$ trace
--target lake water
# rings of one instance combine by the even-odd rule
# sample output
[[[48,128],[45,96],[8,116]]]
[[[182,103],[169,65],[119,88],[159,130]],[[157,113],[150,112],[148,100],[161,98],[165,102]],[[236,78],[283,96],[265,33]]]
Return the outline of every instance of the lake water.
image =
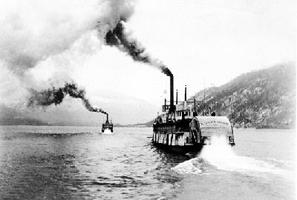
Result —
[[[224,144],[218,137],[210,146],[206,146],[199,155],[176,155],[166,153],[152,146],[149,138],[152,134],[152,128],[115,128],[115,135],[104,135],[99,133],[100,127],[5,126],[1,126],[0,131],[0,199],[138,199],[209,199],[270,199],[295,199],[295,130],[241,129],[235,130],[235,139],[236,145],[232,148]]]

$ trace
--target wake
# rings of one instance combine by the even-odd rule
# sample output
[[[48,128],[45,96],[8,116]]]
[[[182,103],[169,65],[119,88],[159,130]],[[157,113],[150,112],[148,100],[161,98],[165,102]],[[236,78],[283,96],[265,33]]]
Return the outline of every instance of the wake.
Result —
[[[212,137],[210,145],[205,145],[200,154],[195,158],[191,159],[179,164],[171,169],[176,172],[182,174],[200,174],[207,170],[207,168],[214,167],[219,170],[231,171],[240,172],[248,172],[271,173],[277,173],[278,175],[280,169],[277,168],[271,164],[264,161],[258,160],[254,158],[244,156],[240,156],[236,155],[231,146],[227,142],[225,136],[221,137]]]
[[[105,129],[103,133],[102,131],[102,134],[109,135],[115,134],[108,129]]]

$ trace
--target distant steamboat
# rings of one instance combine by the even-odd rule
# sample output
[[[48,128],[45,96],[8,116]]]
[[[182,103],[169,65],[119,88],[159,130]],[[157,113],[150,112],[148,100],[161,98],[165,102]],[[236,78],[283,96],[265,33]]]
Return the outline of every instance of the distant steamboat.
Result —
[[[103,134],[105,130],[110,130],[108,131],[113,132],[113,123],[109,120],[109,116],[107,112],[106,115],[106,119],[105,123],[102,124],[102,129],[101,130]]]
[[[207,144],[211,141],[211,137],[216,136],[222,136],[226,138],[226,142],[231,145],[235,145],[234,141],[233,128],[229,120],[226,116],[199,116],[197,117],[200,124],[201,136],[199,139],[194,139],[190,129],[190,123],[194,117],[193,114],[196,110],[195,101],[188,105],[186,89],[185,87],[185,96],[184,101],[178,103],[178,94],[176,94],[176,103],[174,104],[174,80],[173,75],[170,78],[170,102],[167,106],[166,98],[162,109],[162,113],[158,115],[153,124],[153,132],[152,143],[157,147],[159,147],[169,151],[181,153],[193,152],[197,152],[202,149],[203,145]]]

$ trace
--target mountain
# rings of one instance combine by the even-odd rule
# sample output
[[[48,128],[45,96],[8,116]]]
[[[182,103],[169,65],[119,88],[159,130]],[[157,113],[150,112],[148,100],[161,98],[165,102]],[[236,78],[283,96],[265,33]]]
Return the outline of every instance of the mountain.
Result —
[[[128,124],[123,125],[121,124],[116,124],[113,126],[118,127],[152,127],[154,122],[154,120],[150,120],[152,121],[149,121],[145,123]]]
[[[215,111],[217,115],[227,115],[232,123],[237,127],[275,128],[291,128],[295,126],[296,116],[296,73],[295,64],[290,63],[286,64],[282,64],[261,70],[246,73],[219,87],[213,87],[200,91],[188,100],[193,103],[193,99],[195,98],[198,115],[208,114]]]
[[[0,125],[48,125],[48,123],[44,122],[44,121],[32,118],[24,115],[20,112],[19,112],[15,109],[10,108],[2,105],[0,105],[1,114],[0,117]]]

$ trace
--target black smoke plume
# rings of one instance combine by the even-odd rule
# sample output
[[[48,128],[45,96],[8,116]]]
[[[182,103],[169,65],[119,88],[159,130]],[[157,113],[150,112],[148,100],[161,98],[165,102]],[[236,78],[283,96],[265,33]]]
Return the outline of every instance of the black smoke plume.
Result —
[[[126,19],[121,19],[117,24],[114,29],[108,31],[106,35],[105,36],[105,40],[106,44],[110,46],[114,46],[118,47],[121,51],[125,52],[133,58],[133,60],[140,62],[146,63],[154,66],[158,68],[165,74],[168,76],[173,76],[173,75],[169,69],[165,66],[154,59],[147,54],[145,48],[142,47],[139,42],[134,39],[128,38],[126,34],[125,33],[125,28],[123,23]]]
[[[99,108],[95,108],[91,105],[89,101],[85,96],[85,90],[81,89],[79,89],[75,83],[65,83],[64,87],[57,88],[53,87],[52,88],[40,91],[30,89],[31,95],[28,101],[28,105],[29,107],[34,106],[44,106],[57,105],[61,103],[62,103],[63,99],[68,95],[71,97],[81,99],[83,103],[87,110],[91,112],[98,112],[103,113],[107,115],[107,113],[101,109]]]

